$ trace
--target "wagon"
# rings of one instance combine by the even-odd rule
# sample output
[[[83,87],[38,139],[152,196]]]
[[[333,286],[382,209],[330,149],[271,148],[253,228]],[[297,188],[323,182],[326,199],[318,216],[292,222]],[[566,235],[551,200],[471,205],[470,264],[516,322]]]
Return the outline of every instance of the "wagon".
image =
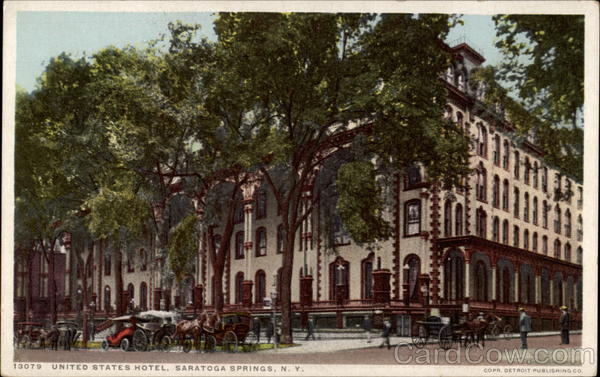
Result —
[[[498,317],[496,317],[496,320],[489,322],[489,330],[486,335],[487,335],[488,339],[492,340],[503,339],[508,340],[513,330],[512,326],[505,321]]]
[[[251,314],[244,312],[226,312],[219,314],[220,319],[212,329],[203,326],[201,332],[199,346],[205,351],[210,352],[215,351],[217,346],[220,346],[222,351],[229,352],[237,352],[241,345],[246,345],[246,350],[255,350],[257,337],[250,329],[251,321]],[[192,339],[186,338],[183,345],[184,352],[189,352],[192,346]]]
[[[423,348],[430,339],[437,341],[439,345],[442,349],[446,350],[452,347],[453,340],[456,335],[455,327],[457,326],[445,321],[443,321],[441,317],[433,316],[428,316],[425,321],[417,321],[416,331],[414,331],[411,339],[414,346],[418,348]]]
[[[16,326],[14,340],[14,346],[18,348],[32,348],[35,346],[40,347],[43,343],[45,331],[44,331],[42,323],[29,321],[24,322],[20,322],[16,323]]]

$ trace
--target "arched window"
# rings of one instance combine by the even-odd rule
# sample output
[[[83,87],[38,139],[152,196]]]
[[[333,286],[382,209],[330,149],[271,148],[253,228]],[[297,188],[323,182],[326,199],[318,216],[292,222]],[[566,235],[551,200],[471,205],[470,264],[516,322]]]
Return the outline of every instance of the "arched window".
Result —
[[[537,189],[538,188],[539,180],[539,174],[538,169],[539,171],[539,166],[537,161],[534,161],[533,168],[533,187]]]
[[[579,247],[577,249],[577,262],[578,264],[582,264],[582,249],[583,248]]]
[[[510,148],[508,140],[504,140],[503,144],[503,148],[504,152],[503,151],[502,167],[506,170],[510,169],[509,168]]]
[[[106,285],[104,289],[104,303],[103,301],[104,310],[108,313],[110,313],[112,311],[111,302],[111,290],[110,286]]]
[[[499,218],[496,216],[493,217],[492,230],[492,240],[495,242],[499,242],[500,227],[499,222]]]
[[[487,193],[487,170],[484,168],[482,163],[480,163],[479,168],[477,172],[477,192],[476,192],[478,200],[486,202]]]
[[[134,285],[131,283],[129,283],[127,287],[127,290],[130,301],[132,299],[134,299],[135,294],[134,289]]]
[[[516,187],[515,186],[513,197],[514,195],[513,204],[513,212],[515,217],[518,218],[519,216],[520,208],[519,210],[520,204],[520,193],[518,188]]]
[[[236,204],[236,206],[234,216],[234,220],[235,224],[244,222],[244,216],[245,218],[244,209],[244,204],[242,200],[239,200]]]
[[[520,242],[519,238],[520,234],[520,230],[518,226],[514,224],[513,229],[513,246],[515,247],[519,247]]]
[[[405,203],[405,236],[417,235],[420,234],[421,206],[421,200],[412,200]]]
[[[261,219],[266,217],[267,215],[267,194],[266,190],[262,189],[261,189],[256,192],[256,219]]]
[[[556,239],[554,243],[554,257],[556,258],[560,258],[561,256],[561,243],[559,239]]]
[[[571,237],[571,213],[569,209],[567,209],[565,213],[565,227],[564,225],[565,231],[565,236],[567,237]]]
[[[567,261],[571,262],[571,257],[572,259],[571,252],[571,245],[568,243],[567,242],[564,246],[564,257]]]
[[[236,233],[235,238],[235,257],[236,259],[240,259],[244,258],[244,231],[240,231]]]
[[[529,222],[529,193],[525,192],[527,193],[524,193],[524,204],[523,219],[525,222]]]
[[[526,156],[524,160],[524,183],[528,185],[530,184],[530,171],[531,167],[529,158]]]
[[[497,166],[501,165],[500,164],[500,156],[501,152],[500,137],[497,133],[494,137],[494,144],[493,159],[493,163]]]
[[[258,304],[262,304],[264,301],[265,296],[266,298],[266,275],[264,271],[259,269],[256,273],[255,278],[255,302]]]
[[[419,166],[415,165],[413,165],[406,169],[405,182],[405,188],[406,190],[414,188],[419,186],[418,185],[423,182],[422,181],[421,170]]]
[[[514,151],[514,178],[516,179],[520,179],[520,154],[518,151]]]
[[[277,228],[277,253],[283,253],[284,245],[284,232],[285,234],[284,228],[282,224],[279,224]]]
[[[448,300],[461,300],[464,296],[464,259],[461,253],[453,250],[448,255],[444,262],[444,297]]]
[[[548,215],[549,207],[547,204],[546,200],[544,200],[542,204],[542,224],[543,228],[547,229],[548,227]]]
[[[142,271],[146,271],[147,269],[147,253],[145,249],[141,249],[140,252],[141,270]]]
[[[476,232],[479,237],[486,238],[487,234],[486,222],[487,220],[487,213],[481,208],[480,207],[477,211],[476,218]]]
[[[502,243],[507,244],[508,244],[509,236],[509,225],[508,220],[504,220],[502,226]]]
[[[544,235],[542,238],[542,251],[544,255],[547,255],[548,253],[548,240],[547,236]]]
[[[577,240],[581,242],[583,239],[583,224],[582,217],[580,214],[577,219]]]
[[[361,271],[362,273],[361,284],[362,282],[361,297],[364,299],[373,299],[373,257],[372,255],[362,261]]]
[[[444,236],[449,238],[452,234],[452,203],[450,200],[446,200],[444,206]]]
[[[555,207],[555,212],[554,229],[555,233],[560,234],[561,232],[561,210],[558,204]]]
[[[475,287],[474,285],[475,300],[480,301],[488,301],[488,277],[486,265],[483,261],[479,260],[475,266]]]
[[[529,250],[529,233],[528,229],[526,229],[524,230],[523,239],[523,247],[525,250]]]
[[[493,180],[492,199],[492,205],[497,208],[499,208],[500,202],[500,179],[498,175],[495,175]]]
[[[104,253],[104,275],[106,276],[110,276],[111,274],[112,267],[111,258],[111,254],[105,250]]]
[[[548,190],[548,171],[547,167],[543,167],[542,172],[542,184],[541,182],[543,192],[547,192]]]
[[[143,310],[147,310],[148,308],[148,299],[147,284],[143,281],[140,285],[140,290],[139,288],[140,295],[139,300],[140,304],[140,308]]]
[[[549,305],[551,300],[550,295],[550,283],[549,279],[548,272],[545,268],[543,271],[542,269],[541,280],[541,303],[544,305]]]
[[[261,227],[256,230],[256,256],[258,257],[267,255],[267,236],[265,227]]]
[[[455,236],[459,236],[463,235],[463,208],[461,204],[456,204],[455,209]]]
[[[343,297],[345,299],[349,299],[349,275],[350,263],[338,257],[336,260],[329,265],[330,296],[330,300],[335,300],[337,297],[336,293],[339,289],[343,289],[344,294]]]
[[[415,302],[419,300],[420,290],[420,285],[419,278],[421,271],[420,258],[413,253],[405,258],[404,265],[405,272],[404,277],[404,281],[408,286],[409,302]]]
[[[506,211],[509,211],[509,183],[507,179],[506,178],[503,182],[502,202],[502,209]]]
[[[242,302],[243,295],[243,291],[244,273],[240,271],[236,274],[235,279],[235,303],[237,304],[241,304]]]
[[[181,294],[183,306],[192,306],[194,303],[194,294],[195,280],[192,275],[187,275],[182,282],[182,294]]]
[[[508,267],[504,266],[501,271],[500,276],[501,284],[499,284],[499,289],[501,294],[499,296],[501,303],[510,303],[510,293],[512,282],[510,271]]]
[[[532,238],[532,250],[535,252],[539,251],[538,250],[538,236],[537,232],[534,232]]]
[[[478,149],[477,151],[479,155],[483,157],[487,157],[487,143],[488,143],[487,139],[488,139],[486,127],[482,124],[478,122]]]
[[[533,200],[532,217],[532,221],[534,225],[537,225],[538,223],[538,198],[534,196]]]

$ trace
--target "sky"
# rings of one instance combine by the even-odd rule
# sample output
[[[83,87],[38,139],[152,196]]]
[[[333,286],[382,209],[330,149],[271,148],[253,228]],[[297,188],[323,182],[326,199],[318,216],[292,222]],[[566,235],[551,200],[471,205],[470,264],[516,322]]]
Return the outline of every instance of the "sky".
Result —
[[[88,56],[107,46],[123,47],[129,45],[141,47],[149,41],[160,38],[162,34],[168,34],[168,23],[179,20],[188,23],[197,23],[202,25],[201,34],[211,39],[216,38],[212,29],[212,13],[152,13],[132,12],[128,13],[102,12],[17,12],[17,47],[16,80],[18,86],[28,91],[35,89],[37,77],[40,77],[50,59],[64,52],[70,54],[74,57]],[[450,32],[447,41],[451,46],[453,41],[463,38],[486,58],[486,64],[496,65],[501,59],[500,52],[494,47],[495,33],[493,22],[490,15],[463,15],[464,26],[458,26]]]

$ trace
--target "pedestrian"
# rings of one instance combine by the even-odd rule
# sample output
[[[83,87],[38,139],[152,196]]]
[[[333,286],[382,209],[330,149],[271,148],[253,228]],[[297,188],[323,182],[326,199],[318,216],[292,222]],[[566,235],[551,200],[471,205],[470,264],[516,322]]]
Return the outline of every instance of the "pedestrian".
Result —
[[[519,308],[520,315],[519,320],[519,325],[521,341],[521,349],[528,349],[527,341],[527,337],[528,333],[532,331],[531,324],[531,318],[526,312],[524,308]]]
[[[313,340],[315,340],[314,329],[314,321],[312,317],[311,316],[308,320],[307,325],[307,334],[305,340],[307,340],[308,341],[311,336]]]
[[[270,344],[271,342],[271,338],[273,337],[274,333],[274,326],[272,321],[268,319],[266,327],[265,335],[267,339],[267,343]]]
[[[70,327],[67,327],[64,332],[64,350],[67,351],[67,350],[70,351],[71,343],[71,331]]]
[[[569,315],[567,306],[562,306],[560,307],[561,311],[561,315],[559,320],[560,324],[561,334],[561,345],[564,344],[569,344],[569,339],[570,315]]]
[[[257,341],[255,342],[259,343],[260,341],[261,323],[260,319],[257,317],[256,316],[253,320],[253,331],[256,336]]]
[[[390,319],[385,319],[384,321],[382,334],[383,340],[379,347],[380,348],[381,348],[385,345],[387,345],[387,349],[391,349],[390,340],[391,324],[389,320]]]
[[[363,321],[362,327],[365,332],[367,340],[367,343],[371,343],[371,338],[372,322],[369,315],[365,315]]]
[[[55,324],[54,326],[53,324],[52,329],[49,335],[49,339],[51,347],[51,350],[57,350],[58,348],[58,344],[59,332]]]

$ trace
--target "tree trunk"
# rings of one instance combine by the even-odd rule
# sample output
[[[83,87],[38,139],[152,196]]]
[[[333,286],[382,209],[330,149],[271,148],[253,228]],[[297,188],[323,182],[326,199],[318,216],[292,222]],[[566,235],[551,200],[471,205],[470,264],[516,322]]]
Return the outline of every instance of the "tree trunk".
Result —
[[[291,286],[293,269],[294,250],[295,232],[289,231],[286,235],[286,240],[282,258],[283,260],[282,266],[280,299],[281,305],[281,313],[282,337],[281,342],[285,344],[289,344],[293,343],[292,323]],[[290,229],[294,229],[292,226]]]
[[[122,300],[123,288],[122,263],[122,254],[120,250],[114,252],[115,261],[114,265],[115,281],[115,286],[116,310],[119,316],[124,314],[122,310],[123,306]]]
[[[55,324],[57,321],[57,314],[56,291],[56,282],[54,270],[54,244],[48,258],[48,275],[49,279],[48,284],[49,292],[49,305],[51,317],[50,319],[52,324]]]

